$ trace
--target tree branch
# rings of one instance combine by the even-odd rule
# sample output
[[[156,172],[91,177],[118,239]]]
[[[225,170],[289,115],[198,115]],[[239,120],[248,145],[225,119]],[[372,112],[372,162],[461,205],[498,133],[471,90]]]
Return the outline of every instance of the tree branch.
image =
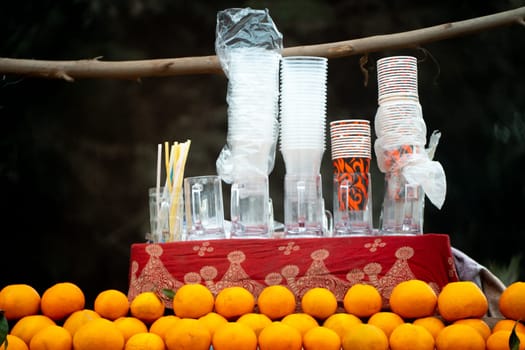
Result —
[[[70,61],[56,61],[6,58],[0,58],[0,74],[9,74],[58,79],[70,81],[81,78],[139,79],[143,77],[161,77],[181,75],[204,74],[223,74],[217,56],[200,56],[179,58],[124,61],[102,61],[98,58],[93,59]],[[502,26],[516,23],[523,25],[525,21],[525,6],[515,9],[481,17],[409,31],[391,34],[374,36],[339,42],[283,48],[283,56],[320,56],[329,58],[336,58],[369,53],[385,50],[415,47],[428,43],[466,35]]]

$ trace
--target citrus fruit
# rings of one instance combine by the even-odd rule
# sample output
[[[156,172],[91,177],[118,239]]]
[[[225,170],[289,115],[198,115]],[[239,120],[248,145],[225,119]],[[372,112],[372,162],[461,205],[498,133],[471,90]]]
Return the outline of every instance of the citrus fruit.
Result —
[[[332,315],[325,320],[322,325],[335,331],[339,336],[341,340],[351,327],[357,324],[361,324],[362,320],[356,316],[348,313],[336,313]]]
[[[384,311],[373,314],[366,323],[374,325],[380,328],[384,332],[387,337],[389,337],[392,331],[398,326],[404,323],[404,321],[398,314],[388,311]]]
[[[484,339],[486,341],[488,337],[491,333],[492,332],[490,327],[483,319],[477,318],[468,318],[466,319],[460,319],[453,322],[453,324],[464,324],[472,327],[477,330]]]
[[[17,320],[25,316],[39,314],[41,298],[38,292],[31,286],[27,284],[12,284],[4,287],[0,290],[0,310],[4,310],[4,315],[7,320]]]
[[[210,332],[210,334],[213,338],[213,335],[216,329],[223,324],[227,323],[228,321],[225,317],[215,312],[211,312],[201,317],[198,320],[207,327]]]
[[[509,330],[511,331],[516,325],[515,331],[520,333],[524,333],[525,335],[525,324],[509,319],[500,319],[493,325],[492,329],[492,333],[493,333],[500,330]]]
[[[177,290],[173,299],[173,310],[176,316],[183,318],[198,318],[208,313],[213,311],[215,299],[210,290],[206,287],[200,284],[185,284]]]
[[[238,318],[236,322],[245,324],[252,328],[257,336],[258,336],[261,330],[268,325],[272,323],[272,320],[267,316],[263,314],[259,313],[249,313],[245,314]]]
[[[158,334],[152,333],[144,332],[146,333],[138,333],[131,336],[125,344],[125,350],[165,350],[165,345],[163,340]]]
[[[321,326],[317,326],[307,331],[303,336],[303,346],[304,350],[340,350],[341,346],[341,340],[338,334],[333,330],[329,328]]]
[[[79,286],[71,282],[59,282],[46,289],[42,295],[41,300],[41,313],[56,321],[65,319],[74,312],[80,310],[84,309],[85,303],[85,295]]]
[[[227,287],[219,291],[215,298],[215,311],[229,320],[236,318],[244,314],[252,312],[254,309],[255,303],[255,299],[251,292],[245,288],[238,286],[230,286],[232,287]]]
[[[389,346],[389,342],[384,332],[376,326],[363,323],[352,326],[349,330],[343,337],[342,342],[342,346],[344,350],[388,350]]]
[[[299,331],[293,327],[279,321],[276,321],[262,329],[258,337],[259,350],[301,350],[302,346],[302,337]]]
[[[160,317],[164,315],[165,310],[165,306],[162,300],[153,292],[142,292],[133,299],[130,304],[130,309],[131,316],[135,317],[139,319],[148,325],[150,324]]]
[[[282,318],[281,322],[290,325],[296,329],[300,332],[302,336],[309,330],[314,327],[318,327],[319,325],[316,319],[312,316],[306,313],[292,313]]]
[[[371,316],[371,315],[380,311],[382,307],[382,298],[379,292],[375,287],[371,285],[358,283],[351,286],[345,294],[343,301],[344,309],[349,313],[361,318]]]
[[[129,311],[129,301],[127,295],[120,291],[115,289],[109,289],[101,292],[96,296],[94,303],[94,311],[104,318],[111,320],[115,320],[118,318],[123,317],[127,315]]]
[[[39,331],[44,328],[52,325],[56,325],[55,321],[47,316],[43,315],[29,315],[23,317],[17,321],[11,329],[10,334],[18,337],[21,339],[29,346],[32,337]]]
[[[164,315],[159,318],[152,323],[149,328],[149,333],[154,333],[158,335],[163,339],[165,338],[166,332],[174,326],[176,322],[181,319],[177,316],[173,315]]]
[[[57,350],[70,350],[72,347],[72,337],[70,333],[64,328],[60,326],[56,325],[52,325],[42,329],[35,334],[31,339],[29,348],[32,350],[46,350],[50,349]]]
[[[297,302],[294,294],[291,290],[284,286],[280,285],[270,285],[272,286],[267,286],[262,290],[257,299],[257,303],[260,313],[262,313],[269,317],[272,321],[279,319],[295,311]]]
[[[148,328],[144,322],[139,319],[135,317],[131,317],[123,316],[113,321],[114,324],[121,332],[124,338],[125,344],[129,338],[135,334],[141,333],[148,332]]]
[[[93,310],[89,309],[79,310],[74,312],[69,316],[65,320],[62,326],[71,333],[72,337],[79,327],[88,322],[94,319],[102,317]]]
[[[99,318],[90,321],[80,327],[73,336],[73,348],[76,350],[98,350],[102,349],[107,350],[122,350],[124,347],[124,337],[121,332],[113,322],[104,318]]]
[[[393,287],[389,300],[390,309],[405,319],[414,319],[434,315],[437,302],[437,295],[430,285],[424,281],[415,279],[403,281]]]
[[[473,281],[457,281],[455,282],[450,282],[444,286],[438,296],[437,304],[439,313],[445,321],[452,322],[459,319],[470,318],[480,318],[484,316],[488,310],[488,302],[486,297],[480,288]]]
[[[8,344],[8,350],[29,350],[28,345],[20,338],[16,336],[11,334],[7,334],[6,339],[6,340]],[[4,344],[0,344],[0,349],[5,350],[7,350],[5,346],[5,342]]]
[[[257,346],[257,337],[252,328],[245,324],[236,322],[228,322],[218,327],[215,331],[212,338],[213,350],[231,350],[235,349],[252,350],[256,350]]]
[[[439,318],[435,316],[429,316],[425,317],[416,319],[412,322],[413,324],[422,326],[428,330],[432,335],[436,340],[436,338],[439,333],[445,326],[444,322]]]
[[[389,338],[390,350],[404,350],[408,349],[427,350],[434,350],[435,342],[434,338],[430,332],[425,328],[421,326],[408,323],[403,323],[394,329],[391,333]]]
[[[164,339],[168,350],[180,350],[184,349],[199,350],[209,350],[211,343],[211,335],[207,327],[196,319],[190,318],[181,318],[176,324],[176,325],[167,332]]]
[[[327,288],[319,287],[309,289],[302,297],[301,300],[301,307],[303,312],[312,316],[318,319],[325,319],[336,312],[337,308],[337,299],[335,295],[332,291]]]
[[[485,341],[478,331],[469,326],[460,324],[452,324],[447,326],[440,331],[436,339],[436,350],[485,350]]]
[[[499,308],[502,315],[506,318],[514,320],[518,320],[525,321],[525,282],[518,281],[509,285],[505,289],[501,294],[499,300]]]
[[[493,333],[487,338],[486,345],[486,350],[510,350],[509,344],[509,340],[511,336],[511,330],[501,330]],[[521,350],[525,350],[525,334],[521,333],[516,333],[520,343],[518,349]]]

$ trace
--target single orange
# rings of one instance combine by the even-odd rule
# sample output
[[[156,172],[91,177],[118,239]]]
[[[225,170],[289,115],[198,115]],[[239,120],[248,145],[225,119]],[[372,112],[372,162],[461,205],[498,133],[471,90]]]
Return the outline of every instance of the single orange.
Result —
[[[436,340],[437,336],[441,330],[445,327],[445,323],[439,318],[435,316],[429,316],[425,317],[416,319],[412,322],[413,324],[422,326],[428,330]]]
[[[124,316],[112,321],[115,325],[121,332],[124,338],[125,344],[129,338],[136,334],[148,332],[148,328],[146,324],[141,320],[135,317]]]
[[[177,290],[173,299],[173,310],[175,315],[181,318],[194,318],[196,319],[208,313],[213,311],[215,301],[215,297],[208,288],[200,284],[185,284]]]
[[[211,335],[207,327],[196,319],[190,318],[182,318],[175,324],[176,325],[167,332],[164,340],[168,350],[180,350],[184,349],[191,350],[209,350],[211,343]]]
[[[31,339],[29,348],[32,350],[47,350],[51,349],[56,350],[70,350],[72,347],[72,338],[71,334],[67,330],[60,326],[56,325],[54,325],[44,328],[36,333]]]
[[[267,286],[262,290],[257,299],[257,303],[260,313],[264,314],[269,317],[272,321],[275,320],[280,319],[289,314],[293,313],[296,309],[297,302],[294,294],[288,287],[281,285],[270,285],[272,286]]]
[[[234,322],[227,322],[218,327],[215,331],[212,338],[213,350],[230,350],[234,349],[253,350],[257,350],[257,336],[251,327],[242,323]]]
[[[454,321],[453,324],[464,324],[472,327],[477,330],[484,339],[486,341],[492,332],[490,327],[483,319],[477,318],[465,318],[467,319],[462,319]]]
[[[437,302],[437,295],[430,285],[424,281],[417,279],[413,279],[411,280],[404,281],[394,286],[394,287],[389,298],[390,309],[405,319],[412,319],[430,316],[434,315]]]
[[[361,318],[365,318],[371,316],[371,315],[380,311],[382,307],[382,298],[376,287],[368,284],[359,283],[351,286],[345,294],[343,301],[344,309],[349,313]]]
[[[0,310],[3,310],[5,318],[10,321],[19,319],[25,316],[34,315],[39,313],[40,309],[41,296],[33,287],[27,284],[13,284],[3,287],[0,291]]]
[[[121,332],[113,322],[101,317],[102,318],[95,319],[88,322],[79,328],[73,336],[73,346],[74,350],[122,350],[125,344],[124,337]]]
[[[94,310],[101,316],[107,319],[111,320],[115,320],[121,317],[127,316],[129,311],[129,301],[127,295],[120,291],[115,289],[109,289],[101,292],[96,296],[94,303]]]
[[[156,320],[150,325],[149,330],[150,333],[154,333],[158,335],[163,339],[164,339],[167,331],[173,327],[174,327],[175,323],[181,319],[177,316],[173,315],[165,315],[160,317]]]
[[[342,313],[336,313],[332,315],[325,320],[322,325],[335,331],[339,336],[342,341],[343,336],[347,333],[350,328],[357,324],[363,324],[362,320],[356,316],[348,313],[340,312]]]
[[[410,323],[403,323],[394,329],[390,335],[389,339],[390,349],[393,350],[404,350],[408,349],[427,350],[434,350],[435,344],[434,336],[424,327]]]
[[[450,282],[444,286],[438,296],[437,305],[440,316],[447,322],[452,322],[456,320],[467,318],[481,318],[488,312],[488,301],[485,295],[478,285],[471,281],[457,281],[455,282]]]
[[[131,336],[125,344],[125,350],[165,350],[165,344],[163,340],[158,334],[152,333],[144,332],[146,333],[138,333]]]
[[[149,325],[159,318],[164,315],[165,310],[165,306],[163,302],[156,293],[152,292],[142,292],[133,299],[130,304],[130,310],[131,316],[138,318],[146,324]]]
[[[236,322],[245,324],[252,328],[258,337],[261,330],[265,327],[272,323],[272,320],[267,316],[263,314],[254,312],[252,313],[245,314],[238,318]]]
[[[299,331],[293,327],[278,321],[274,321],[273,323],[262,329],[258,337],[259,350],[301,350],[302,346],[302,337]]]
[[[245,288],[238,286],[230,286],[232,287],[227,287],[219,291],[215,298],[215,302],[214,307],[216,312],[229,320],[235,319],[244,314],[253,312],[255,304],[255,298],[252,293]]]
[[[499,308],[502,315],[506,318],[514,320],[518,320],[525,321],[525,282],[518,281],[509,285],[505,289],[501,294],[499,300]]]
[[[225,317],[218,313],[214,312],[211,312],[197,319],[208,328],[212,337],[216,329],[222,325],[228,322],[228,321]]]
[[[338,334],[333,330],[329,328],[321,326],[317,326],[307,331],[303,336],[303,346],[304,350],[340,350],[341,346],[341,340]]]
[[[311,329],[319,326],[319,324],[314,317],[307,313],[294,313],[287,315],[280,321],[293,327],[298,330],[303,337],[307,331]]]
[[[374,325],[380,328],[384,332],[387,337],[389,337],[393,330],[398,326],[406,322],[398,314],[388,311],[383,311],[374,314],[368,319],[367,323]]]
[[[61,282],[53,285],[45,290],[41,298],[41,313],[56,321],[63,320],[76,311],[84,309],[85,305],[85,295],[79,286],[71,282]]]
[[[312,316],[317,319],[323,320],[327,318],[336,312],[338,304],[337,303],[337,299],[334,293],[330,289],[321,287],[310,288],[302,297],[301,300],[301,307],[303,312]]]
[[[378,327],[373,325],[362,323],[353,326],[344,336],[342,342],[343,350],[388,350],[389,346],[389,342],[384,332]]]
[[[73,336],[80,326],[94,319],[102,317],[93,310],[89,309],[79,310],[74,312],[69,316],[66,319],[63,324],[63,327],[70,332],[71,336]]]
[[[452,324],[447,326],[440,331],[435,341],[437,350],[485,350],[485,341],[478,331],[472,327],[461,324]]]

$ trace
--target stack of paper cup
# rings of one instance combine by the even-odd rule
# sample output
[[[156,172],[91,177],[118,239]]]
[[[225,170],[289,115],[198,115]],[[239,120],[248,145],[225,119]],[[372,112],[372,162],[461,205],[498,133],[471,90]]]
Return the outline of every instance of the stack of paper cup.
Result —
[[[378,94],[379,104],[390,99],[398,99],[400,98],[418,101],[418,94],[417,61],[415,57],[407,56],[393,56],[380,59],[377,62]]]
[[[362,119],[333,120],[330,124],[331,152],[334,169],[334,192],[333,198],[334,236],[349,235],[368,235],[373,232],[370,167],[371,153],[371,134],[369,121]]]
[[[324,200],[322,196],[322,184],[320,170],[323,154],[325,150],[325,138],[327,79],[327,59],[322,57],[302,56],[291,56],[281,59],[280,134],[280,148],[286,168],[284,213],[285,219],[285,235],[298,237],[321,236],[327,231],[324,225],[325,219]]]

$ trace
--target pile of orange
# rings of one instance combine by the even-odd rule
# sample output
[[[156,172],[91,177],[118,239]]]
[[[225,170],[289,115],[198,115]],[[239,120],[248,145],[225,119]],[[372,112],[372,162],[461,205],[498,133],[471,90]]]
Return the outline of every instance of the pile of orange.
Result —
[[[499,310],[504,318],[487,324],[488,301],[480,288],[471,281],[450,282],[437,294],[425,281],[409,280],[398,284],[392,290],[386,307],[378,290],[373,285],[357,284],[350,287],[340,304],[329,289],[317,287],[309,290],[298,299],[285,285],[266,286],[257,298],[246,289],[238,286],[226,287],[215,295],[202,284],[187,284],[178,289],[173,298],[173,309],[166,309],[164,304],[154,291],[141,293],[130,301],[124,292],[112,289],[101,291],[92,303],[93,309],[87,308],[83,291],[72,282],[56,283],[40,294],[28,284],[9,284],[0,290],[0,308],[9,326],[8,334],[0,334],[0,341],[6,339],[9,350],[100,350],[177,350],[181,349],[224,350],[230,349],[259,350],[301,349],[308,350],[350,350],[354,349],[385,350],[411,349],[424,350],[474,349],[485,350],[509,349],[509,339],[519,344],[519,349],[525,349],[525,325],[518,320],[525,320],[525,282],[516,282],[508,286],[499,298]]]

